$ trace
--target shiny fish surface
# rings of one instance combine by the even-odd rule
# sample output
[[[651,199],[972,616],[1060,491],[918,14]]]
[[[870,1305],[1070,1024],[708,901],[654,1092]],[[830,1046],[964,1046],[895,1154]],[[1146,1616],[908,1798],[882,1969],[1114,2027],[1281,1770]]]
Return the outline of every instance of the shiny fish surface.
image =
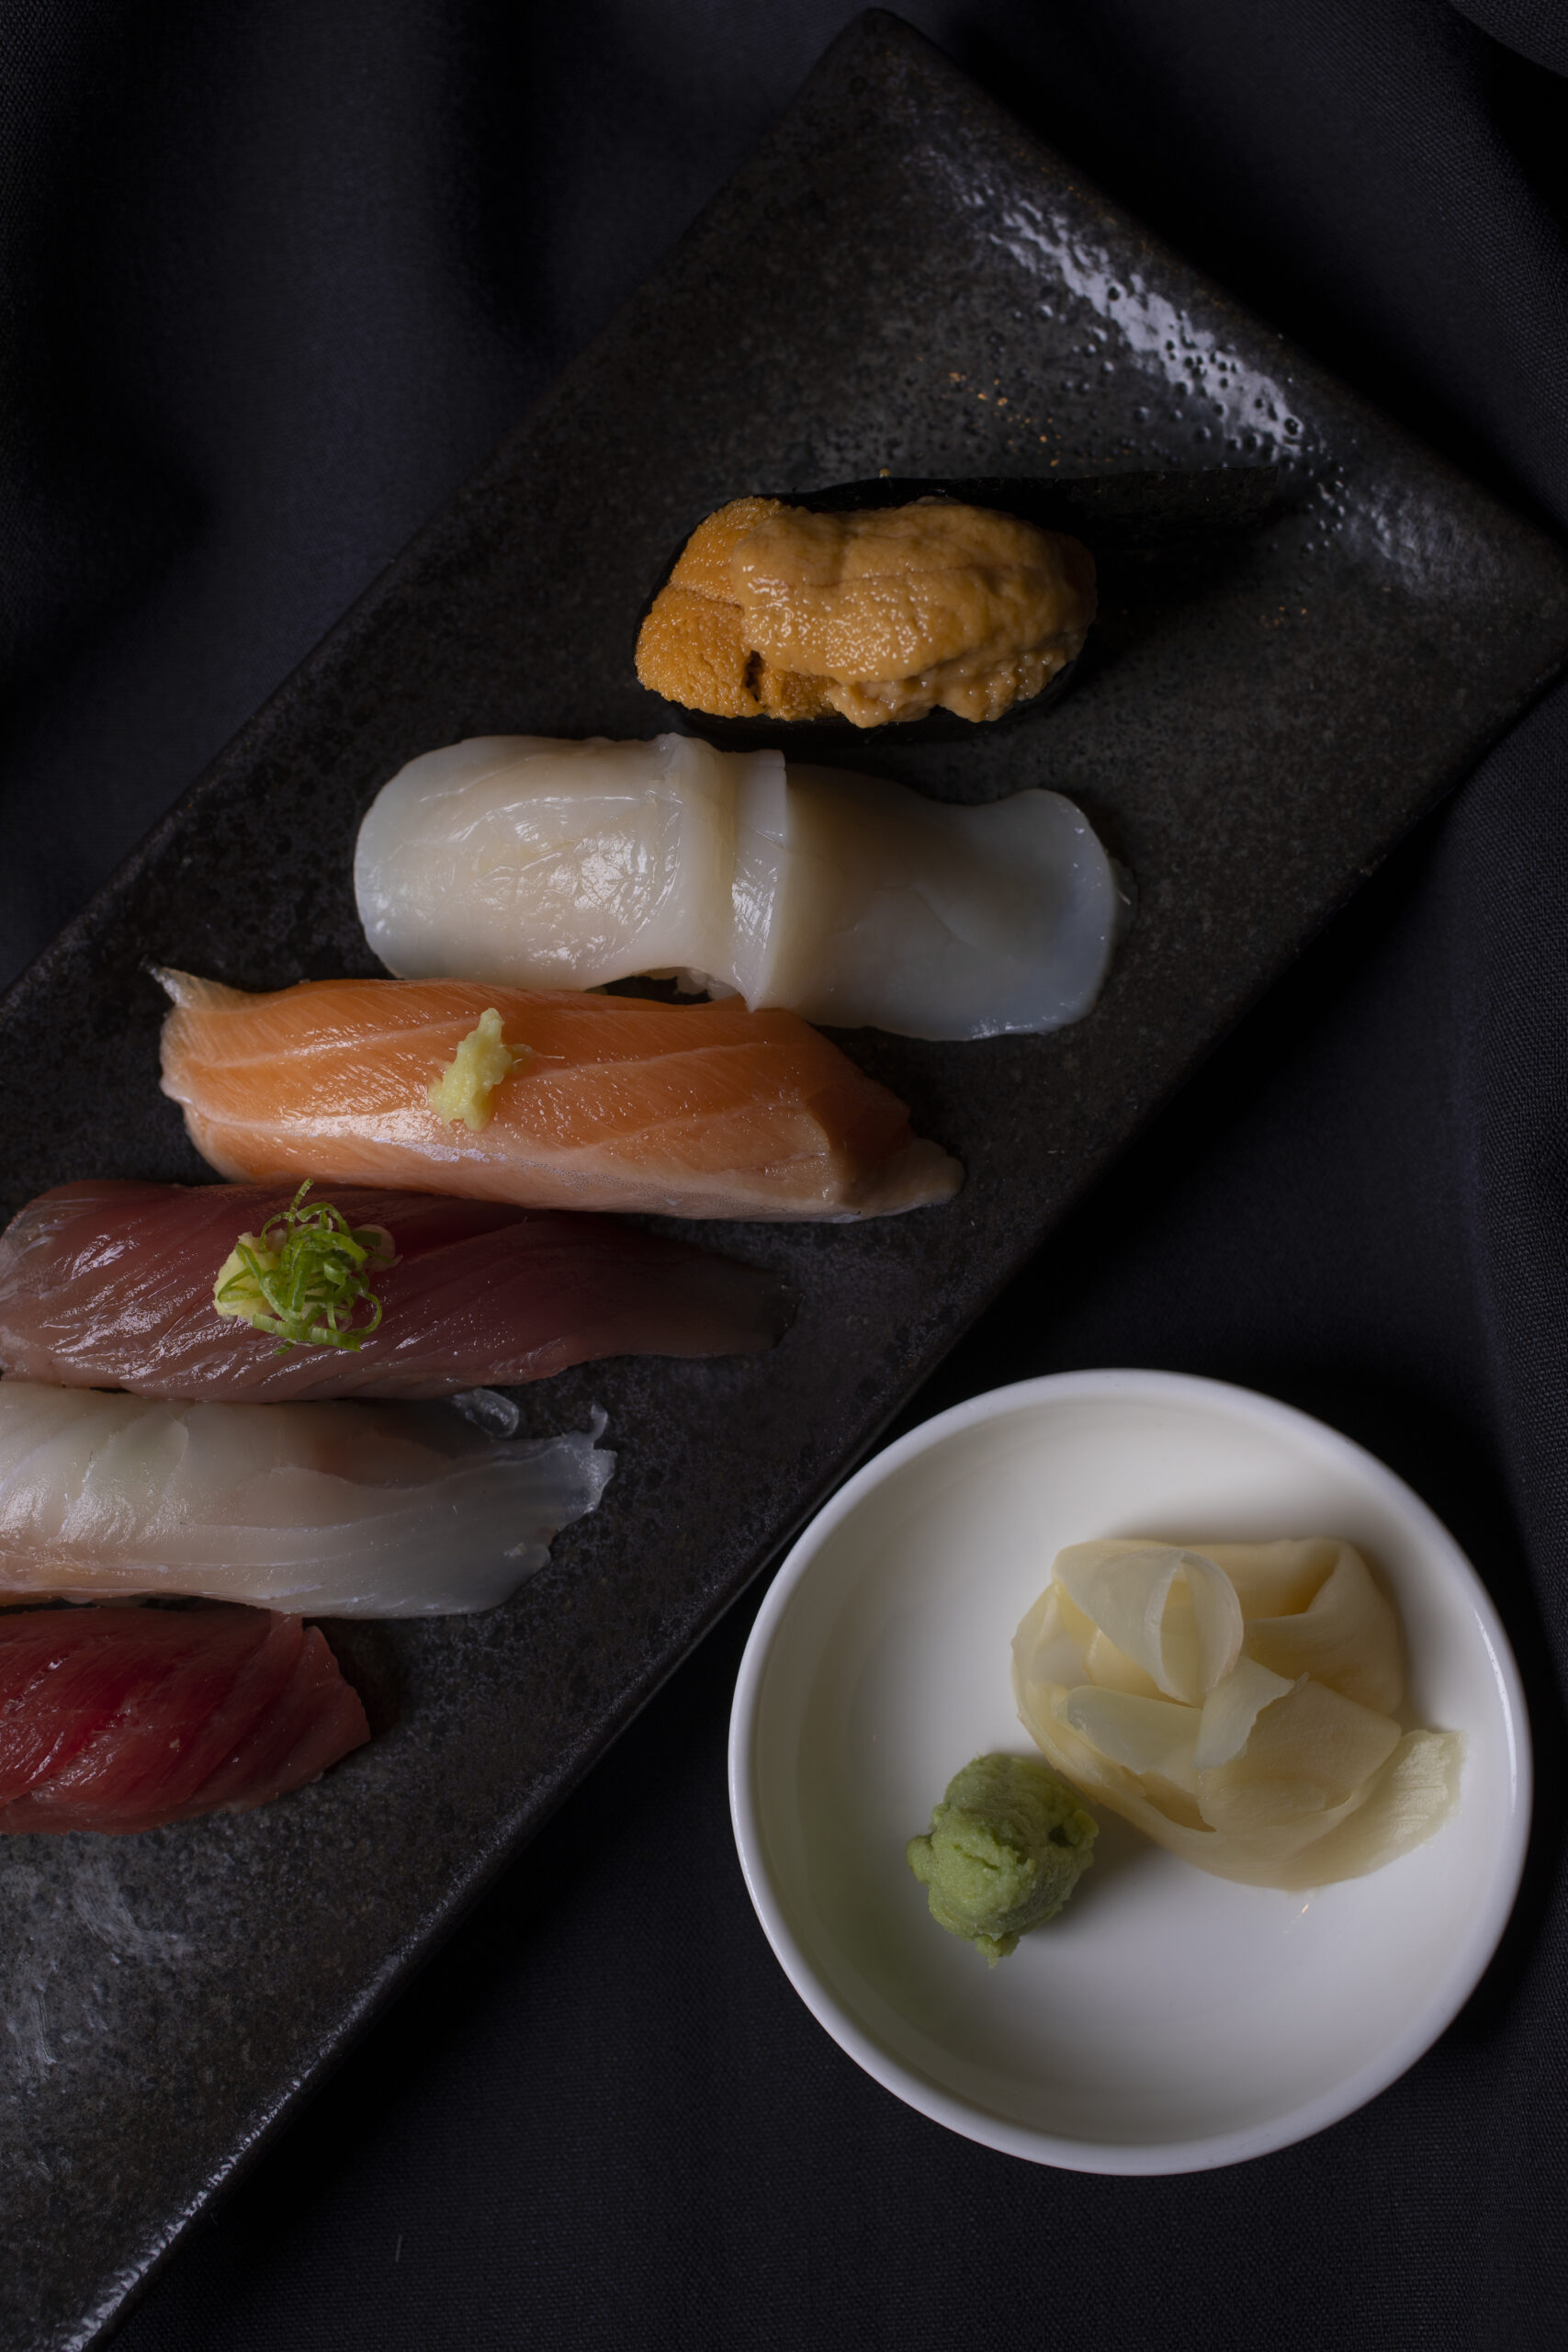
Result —
[[[779,751],[726,753],[693,738],[666,734],[649,741],[477,738],[416,758],[385,786],[361,825],[355,868],[357,903],[369,943],[393,973],[417,978],[460,977],[525,988],[581,988],[671,969],[758,1009],[782,1006],[813,1021],[943,1040],[1052,1030],[1085,1017],[1104,982],[1125,903],[1110,859],[1083,813],[1059,794],[1035,789],[973,808],[939,803],[891,781],[785,763]]]
[[[703,1356],[766,1348],[784,1321],[780,1286],[759,1270],[612,1220],[358,1187],[337,1187],[329,1197],[352,1227],[380,1227],[390,1238],[398,1261],[373,1278],[383,1321],[357,1350],[303,1344],[281,1351],[271,1335],[216,1313],[213,1282],[242,1231],[259,1235],[292,1200],[292,1186],[177,1186],[102,1179],[61,1186],[27,1204],[0,1237],[0,1365],[27,1380],[129,1389],[144,1396],[254,1401],[362,1396],[426,1398],[545,1378],[577,1363],[616,1355]]]
[[[313,981],[256,996],[178,972],[160,975],[175,1003],[163,1031],[163,1090],[182,1105],[192,1141],[211,1165],[231,1179],[378,1184],[546,1208],[609,1209],[697,1217],[829,1221],[897,1213],[948,1199],[963,1181],[959,1165],[937,1146],[914,1136],[905,1104],[789,1012],[750,1012],[737,1003],[682,1004],[565,991],[526,991],[457,980]],[[491,1008],[523,1062],[495,1092],[493,1114],[479,1132],[445,1120],[429,1102],[429,1088]]]
[[[365,1712],[319,1629],[304,1627],[298,1617],[239,1607],[172,1611],[89,1607],[71,1610],[28,1610],[0,1616],[0,1832],[126,1834],[210,1813],[245,1811],[306,1785],[370,1736]]]
[[[491,1438],[446,1405],[180,1403],[8,1379],[0,1382],[0,1599],[35,1595],[102,1600],[125,1596],[197,1595],[306,1615],[392,1617],[468,1612],[495,1607],[546,1562],[554,1534],[596,1507],[615,1461],[584,1431],[536,1442]]]

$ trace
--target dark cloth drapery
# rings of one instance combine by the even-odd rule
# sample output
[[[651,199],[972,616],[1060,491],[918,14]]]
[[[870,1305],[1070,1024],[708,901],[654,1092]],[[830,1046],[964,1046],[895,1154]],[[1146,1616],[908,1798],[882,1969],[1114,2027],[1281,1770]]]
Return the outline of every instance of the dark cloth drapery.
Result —
[[[1077,1364],[1160,1364],[1241,1380],[1304,1405],[1383,1454],[1450,1523],[1498,1597],[1529,1684],[1541,1791],[1526,1894],[1498,1962],[1439,2047],[1371,2107],[1301,2148],[1215,2176],[1127,2183],[1043,2172],[969,2146],[902,2109],[840,2057],[789,1992],[750,1913],[728,1835],[722,1736],[745,1612],[717,1633],[227,2206],[197,2227],[123,2332],[134,2352],[468,2352],[469,2346],[890,2352],[1017,2343],[1102,2352],[1162,2341],[1220,2352],[1333,2346],[1505,2352],[1562,2339],[1568,1927],[1560,1893],[1568,1561],[1568,689],[1547,697],[1295,971],[947,1365],[914,1417],[997,1382]],[[0,10],[0,954],[10,969],[33,953],[636,283],[763,131],[852,7],[824,0],[586,0],[563,9],[476,0],[9,0]],[[1568,528],[1568,18],[1544,0],[907,0],[905,12],[998,96],[1252,305],[1551,528]]]

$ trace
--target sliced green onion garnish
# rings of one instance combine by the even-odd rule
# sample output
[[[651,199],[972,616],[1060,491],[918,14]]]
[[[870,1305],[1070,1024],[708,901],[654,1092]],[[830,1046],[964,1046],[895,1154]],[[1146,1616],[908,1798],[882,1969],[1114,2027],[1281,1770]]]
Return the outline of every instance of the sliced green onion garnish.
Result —
[[[370,1275],[389,1266],[396,1259],[390,1237],[382,1227],[352,1228],[336,1206],[324,1201],[302,1207],[312,1180],[304,1182],[289,1208],[266,1224],[260,1235],[243,1233],[218,1274],[213,1301],[220,1316],[249,1321],[255,1329],[277,1336],[279,1353],[302,1343],[356,1351],[381,1322],[383,1308],[371,1287]],[[368,1309],[367,1320],[354,1320],[360,1308]]]

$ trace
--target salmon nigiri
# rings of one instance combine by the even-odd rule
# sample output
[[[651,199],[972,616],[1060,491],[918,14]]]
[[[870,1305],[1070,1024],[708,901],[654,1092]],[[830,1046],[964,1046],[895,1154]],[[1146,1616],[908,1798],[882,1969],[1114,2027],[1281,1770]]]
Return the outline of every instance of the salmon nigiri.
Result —
[[[175,1003],[163,1033],[163,1090],[182,1105],[194,1145],[225,1176],[259,1182],[307,1175],[336,1183],[377,1184],[549,1208],[610,1209],[698,1217],[840,1220],[901,1212],[951,1198],[963,1180],[957,1161],[911,1131],[907,1107],[794,1013],[748,1011],[733,1001],[680,1004],[578,992],[499,989],[463,981],[314,981],[256,996],[173,970],[159,975]]]

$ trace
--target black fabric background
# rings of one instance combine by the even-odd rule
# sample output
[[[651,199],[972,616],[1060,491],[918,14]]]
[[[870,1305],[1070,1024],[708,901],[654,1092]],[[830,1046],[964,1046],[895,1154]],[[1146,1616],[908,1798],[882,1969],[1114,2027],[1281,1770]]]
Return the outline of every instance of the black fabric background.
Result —
[[[1373,2106],[1301,2148],[1214,2176],[1123,2183],[1035,2170],[946,2136],[862,2078],[795,2002],[750,1915],[730,1845],[722,1774],[727,1702],[749,1611],[721,1628],[225,2208],[201,2222],[122,2332],[131,2352],[448,2352],[1041,2346],[1508,2351],[1562,2340],[1568,1940],[1561,1888],[1568,1585],[1568,689],[1548,698],[1325,939],[949,1363],[910,1418],[1004,1380],[1080,1363],[1158,1364],[1236,1378],[1303,1404],[1382,1453],[1449,1521],[1499,1598],[1530,1687],[1541,1795],[1526,1894],[1497,1963],[1443,2043]],[[0,967],[27,960],[604,318],[761,136],[852,6],[710,0],[3,0],[0,33]],[[1568,13],[1554,0],[906,0],[905,13],[1025,119],[1276,323],[1549,526],[1568,525]]]

